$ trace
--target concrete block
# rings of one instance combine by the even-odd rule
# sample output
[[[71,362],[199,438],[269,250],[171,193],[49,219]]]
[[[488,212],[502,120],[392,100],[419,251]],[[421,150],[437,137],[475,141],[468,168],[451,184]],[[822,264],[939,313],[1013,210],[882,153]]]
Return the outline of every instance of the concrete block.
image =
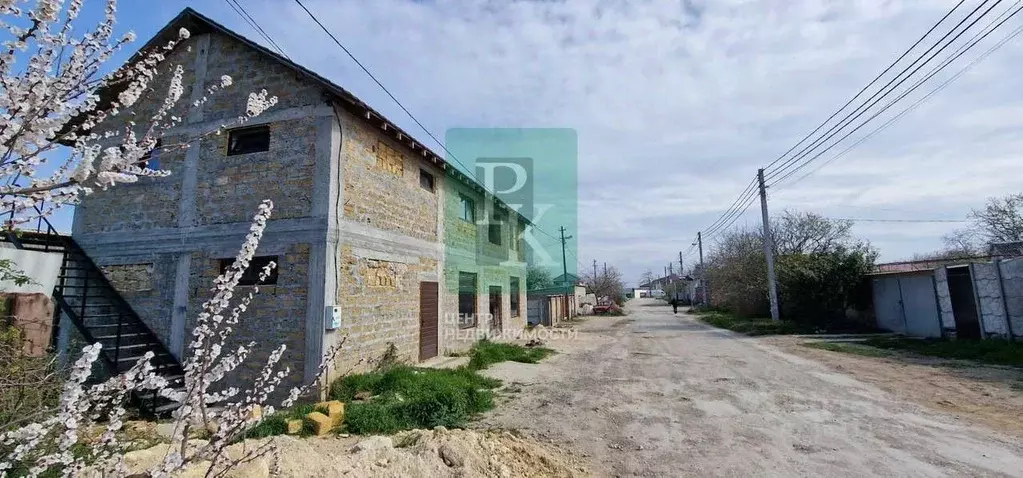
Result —
[[[344,414],[344,403],[335,400],[316,403],[315,408],[318,410],[325,410],[327,415],[331,420],[334,427],[338,426],[343,422]]]
[[[287,434],[292,435],[300,433],[303,427],[303,421],[300,419],[293,419],[287,421]]]
[[[329,433],[333,428],[333,423],[330,417],[319,412],[314,411],[306,415],[305,418],[312,426],[316,436],[323,436]]]

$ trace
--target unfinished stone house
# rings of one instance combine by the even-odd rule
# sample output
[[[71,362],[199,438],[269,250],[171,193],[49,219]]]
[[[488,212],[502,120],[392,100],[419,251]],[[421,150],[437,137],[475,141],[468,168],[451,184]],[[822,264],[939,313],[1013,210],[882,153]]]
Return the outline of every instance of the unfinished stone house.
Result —
[[[72,238],[169,353],[179,360],[190,338],[192,322],[210,294],[211,283],[236,254],[261,199],[271,199],[275,206],[251,272],[272,259],[277,265],[236,328],[237,341],[259,343],[243,376],[258,370],[270,350],[283,342],[288,347],[282,363],[292,369],[289,386],[313,377],[325,350],[347,336],[346,348],[331,374],[368,368],[392,347],[397,359],[414,362],[470,346],[479,331],[502,332],[525,327],[525,263],[521,235],[526,219],[507,209],[479,185],[346,90],[231,31],[188,8],[171,21],[143,48],[163,44],[184,26],[192,37],[169,56],[163,69],[179,64],[185,69],[183,104],[189,105],[223,75],[231,75],[234,85],[218,93],[160,139],[163,145],[191,141],[189,149],[153,152],[152,167],[173,171],[169,177],[146,179],[91,194],[75,210]],[[263,89],[279,98],[277,105],[243,126],[220,135],[191,139],[244,112],[248,94]],[[141,100],[133,112],[142,116],[159,106],[170,75],[161,75],[151,98]],[[255,282],[255,273],[243,280],[244,289]],[[340,314],[339,324],[331,324],[334,311]],[[66,340],[71,327],[60,328]]]

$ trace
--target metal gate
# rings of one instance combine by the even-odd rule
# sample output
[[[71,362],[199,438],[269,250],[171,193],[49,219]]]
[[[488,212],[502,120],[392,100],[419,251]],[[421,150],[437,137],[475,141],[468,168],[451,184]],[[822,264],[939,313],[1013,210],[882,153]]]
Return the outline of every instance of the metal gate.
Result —
[[[873,290],[874,306],[878,327],[895,333],[919,337],[941,337],[941,326],[933,278],[931,273],[899,276],[877,277],[873,280]]]

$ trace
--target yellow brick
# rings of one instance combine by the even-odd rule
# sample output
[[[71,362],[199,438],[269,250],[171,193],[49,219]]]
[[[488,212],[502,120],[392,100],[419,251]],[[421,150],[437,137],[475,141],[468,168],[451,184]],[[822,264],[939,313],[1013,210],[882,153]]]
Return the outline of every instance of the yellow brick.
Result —
[[[260,405],[255,405],[253,409],[252,409],[250,413],[249,418],[255,420],[261,419],[263,415],[262,413],[262,409]]]
[[[344,416],[344,403],[335,400],[317,403],[315,406],[316,409],[326,410],[329,418],[331,419],[334,426],[338,426],[342,423]]]
[[[303,427],[303,423],[301,419],[293,419],[287,421],[287,434],[291,435],[300,433]]]
[[[310,422],[313,428],[315,435],[319,436],[323,436],[330,432],[333,427],[331,419],[322,413],[313,411],[305,416],[306,420]]]

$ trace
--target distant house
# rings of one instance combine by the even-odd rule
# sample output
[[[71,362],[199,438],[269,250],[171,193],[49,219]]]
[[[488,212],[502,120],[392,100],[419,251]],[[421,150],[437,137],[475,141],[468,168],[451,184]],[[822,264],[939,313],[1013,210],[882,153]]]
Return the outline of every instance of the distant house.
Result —
[[[561,321],[575,317],[578,313],[582,299],[586,296],[585,287],[578,285],[569,285],[567,286],[555,286],[542,289],[528,290],[527,295],[527,324],[534,325],[555,326]]]
[[[563,274],[558,276],[553,279],[554,284],[559,286],[562,285],[575,285],[580,283],[580,279],[578,275],[573,274],[569,273],[570,274]]]

